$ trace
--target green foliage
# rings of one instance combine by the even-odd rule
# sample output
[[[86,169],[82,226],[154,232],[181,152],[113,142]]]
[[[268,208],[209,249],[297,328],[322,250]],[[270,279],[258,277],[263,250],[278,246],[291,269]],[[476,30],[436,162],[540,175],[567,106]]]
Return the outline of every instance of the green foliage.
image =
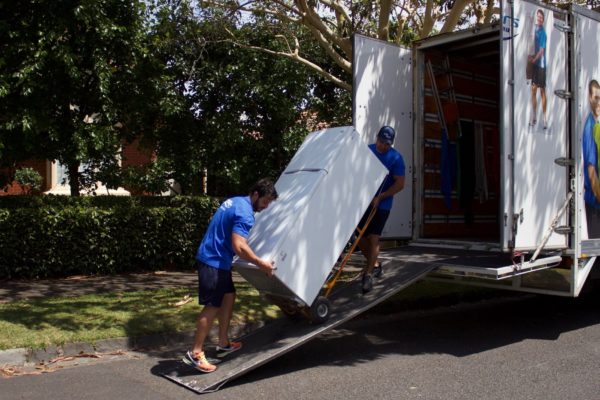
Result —
[[[159,195],[170,189],[169,180],[169,175],[164,165],[163,159],[149,165],[132,167],[128,167],[121,172],[123,185],[135,193],[143,193],[155,195]]]
[[[113,189],[126,184],[142,193],[160,193],[171,180],[180,184],[182,194],[201,194],[203,178],[208,175],[208,193],[222,196],[245,192],[251,183],[264,176],[276,177],[285,166],[304,137],[314,126],[310,121],[339,125],[350,122],[350,95],[315,73],[291,60],[237,47],[230,42],[229,30],[253,45],[282,49],[285,43],[273,36],[272,25],[266,23],[267,17],[253,21],[240,19],[234,14],[221,14],[217,20],[212,11],[200,9],[194,1],[151,0],[147,1],[100,0],[37,1],[5,2],[0,5],[0,166],[15,169],[19,161],[31,158],[57,160],[65,167],[73,196],[79,196],[79,188],[94,189],[98,181]],[[140,136],[143,143],[155,156],[153,166],[121,172],[117,155],[122,144]],[[303,41],[302,50],[329,72],[339,75],[344,73],[309,36],[307,28],[282,25],[278,28],[293,31]]]
[[[262,21],[242,23],[233,16],[220,15],[216,19],[205,10],[202,14],[187,1],[177,3],[156,1],[154,12],[156,16],[151,31],[154,55],[168,64],[167,72],[183,106],[165,116],[164,124],[145,136],[155,142],[157,160],[164,175],[181,184],[182,193],[199,193],[205,170],[208,175],[208,193],[221,196],[245,192],[250,185],[259,178],[267,176],[276,178],[284,168],[311,127],[308,121],[313,119],[319,122],[350,121],[350,96],[332,85],[316,74],[290,60],[235,46],[229,40],[228,30],[258,46],[283,46]],[[309,41],[306,49],[321,59],[327,68],[337,69],[318,45]],[[309,34],[300,30],[299,35]]]
[[[15,173],[15,181],[20,185],[22,189],[25,194],[29,194],[33,191],[39,191],[43,180],[40,174],[35,170],[31,168],[19,168]]]
[[[104,0],[30,1],[3,2],[0,20],[0,42],[3,46],[0,62],[0,141],[3,145],[3,164],[8,165],[20,160],[35,156],[60,162],[67,166],[72,195],[78,195],[80,185],[88,186],[95,181],[95,177],[85,175],[94,172],[113,169],[122,140],[144,128],[152,125],[158,99],[163,97],[160,84],[161,68],[147,54],[144,26],[144,3],[140,1]],[[93,166],[81,174],[78,167],[86,163]]]
[[[78,198],[17,196],[23,200],[0,198],[0,278],[25,278],[62,277],[77,274],[108,274],[168,268],[187,268],[192,265],[196,248],[217,205],[216,200],[208,197],[136,198],[109,196]]]

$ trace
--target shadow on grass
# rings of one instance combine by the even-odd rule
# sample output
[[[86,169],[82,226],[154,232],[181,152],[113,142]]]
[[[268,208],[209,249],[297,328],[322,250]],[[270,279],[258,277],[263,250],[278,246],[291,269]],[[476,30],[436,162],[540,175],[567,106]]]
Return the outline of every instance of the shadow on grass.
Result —
[[[161,289],[136,292],[115,293],[74,297],[61,297],[0,304],[0,349],[5,348],[27,347],[40,348],[72,342],[92,342],[103,339],[119,337],[137,337],[150,334],[180,332],[194,329],[197,317],[200,311],[195,294],[188,289]],[[238,289],[238,296],[233,324],[242,324],[275,316],[274,310],[261,300],[256,291],[251,290],[248,284],[239,284]],[[191,295],[191,300],[181,307],[173,305],[186,297]]]

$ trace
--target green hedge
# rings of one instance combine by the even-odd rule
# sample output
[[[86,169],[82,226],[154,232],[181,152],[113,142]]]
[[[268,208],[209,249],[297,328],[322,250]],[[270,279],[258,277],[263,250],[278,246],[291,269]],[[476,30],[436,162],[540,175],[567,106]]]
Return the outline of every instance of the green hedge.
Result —
[[[205,197],[127,197],[108,196],[88,197],[36,196],[0,196],[0,279],[62,277],[81,274],[90,275],[99,275],[175,268],[184,269],[192,266],[196,248],[218,203],[216,199]]]

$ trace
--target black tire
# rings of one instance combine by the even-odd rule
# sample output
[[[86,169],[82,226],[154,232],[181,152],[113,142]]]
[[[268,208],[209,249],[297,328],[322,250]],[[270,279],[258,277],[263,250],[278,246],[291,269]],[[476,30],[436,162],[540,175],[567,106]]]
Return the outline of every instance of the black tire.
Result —
[[[329,319],[330,314],[331,310],[331,303],[327,298],[323,296],[319,296],[313,303],[310,308],[310,314],[312,322],[318,324],[322,323]]]

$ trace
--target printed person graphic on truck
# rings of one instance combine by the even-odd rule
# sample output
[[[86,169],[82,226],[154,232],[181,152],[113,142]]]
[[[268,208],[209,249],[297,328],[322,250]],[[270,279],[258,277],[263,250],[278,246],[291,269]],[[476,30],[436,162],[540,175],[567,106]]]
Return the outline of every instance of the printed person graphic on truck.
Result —
[[[544,13],[542,9],[536,10],[536,23],[535,34],[534,54],[528,61],[533,64],[532,79],[531,98],[532,112],[529,125],[533,129],[537,123],[537,92],[539,88],[541,102],[543,122],[542,129],[547,130],[547,120],[546,111],[547,107],[546,88],[546,73],[547,51],[547,36],[543,25],[544,21]]]
[[[584,194],[586,217],[589,238],[596,238],[600,237],[600,180],[598,174],[599,168],[600,138],[600,85],[597,80],[593,79],[588,83],[588,89],[590,108],[590,112],[584,124],[582,139],[582,147],[584,163]]]

